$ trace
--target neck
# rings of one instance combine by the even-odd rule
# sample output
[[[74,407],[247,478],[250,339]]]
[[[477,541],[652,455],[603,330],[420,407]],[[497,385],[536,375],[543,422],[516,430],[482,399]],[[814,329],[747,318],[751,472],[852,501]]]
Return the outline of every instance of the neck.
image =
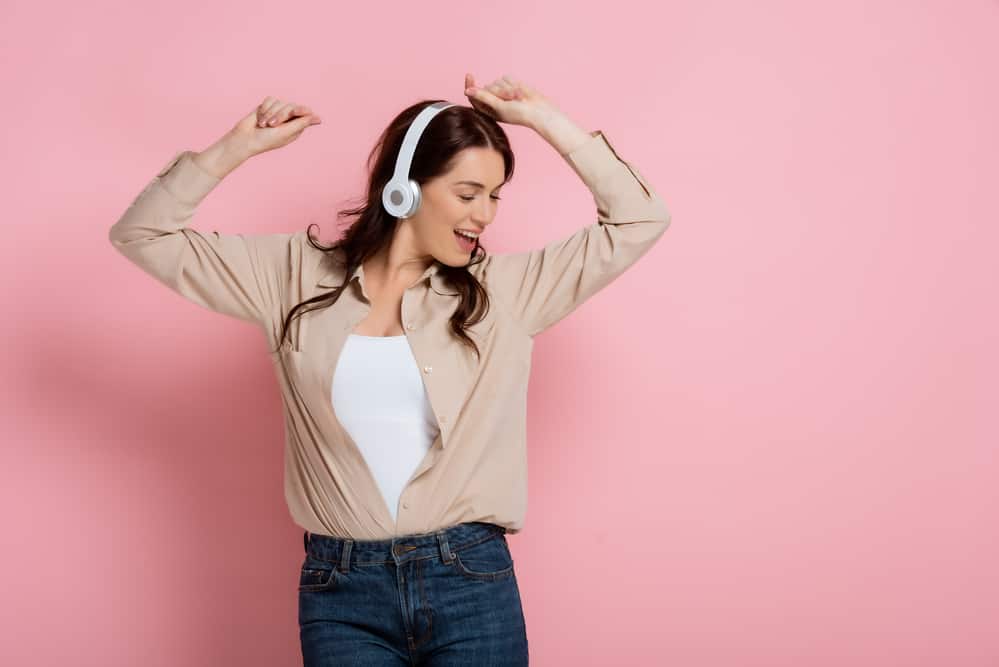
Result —
[[[364,262],[364,273],[369,284],[403,286],[407,287],[419,278],[423,273],[433,262],[433,258],[416,257],[411,254],[400,251],[395,251],[394,245],[386,251],[381,251]]]

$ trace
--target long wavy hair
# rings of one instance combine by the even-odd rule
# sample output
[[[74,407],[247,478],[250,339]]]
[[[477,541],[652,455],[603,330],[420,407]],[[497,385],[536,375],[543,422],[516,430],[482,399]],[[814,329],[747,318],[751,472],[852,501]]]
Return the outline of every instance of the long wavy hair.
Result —
[[[367,157],[368,177],[365,195],[359,199],[360,206],[338,210],[337,219],[348,219],[344,235],[330,246],[324,246],[311,236],[311,223],[307,230],[307,238],[313,247],[326,253],[339,265],[346,268],[344,282],[333,290],[300,302],[289,311],[283,323],[278,349],[283,345],[293,318],[314,310],[332,305],[337,301],[359,265],[390,245],[398,220],[384,210],[381,200],[383,187],[391,178],[405,133],[420,111],[429,104],[446,100],[430,99],[418,102],[402,110],[383,131]],[[507,135],[494,118],[472,107],[455,105],[438,113],[426,127],[415,150],[409,177],[421,185],[450,171],[459,152],[472,146],[496,149],[504,159],[504,184],[511,180],[514,169],[514,158]],[[467,268],[486,259],[486,250],[478,240],[467,265],[454,267],[440,263],[440,272],[446,283],[458,291],[461,300],[449,322],[451,331],[461,342],[471,347],[479,358],[480,350],[464,330],[481,320],[490,309],[487,292]]]

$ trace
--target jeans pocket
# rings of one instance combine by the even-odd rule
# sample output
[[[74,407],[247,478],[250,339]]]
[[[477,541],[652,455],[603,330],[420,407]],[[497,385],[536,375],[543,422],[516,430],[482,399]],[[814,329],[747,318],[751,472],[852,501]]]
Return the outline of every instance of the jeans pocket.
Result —
[[[307,555],[300,571],[300,578],[298,588],[298,592],[314,592],[328,590],[336,587],[339,581],[339,574],[336,569],[336,564]]]
[[[504,535],[500,534],[453,552],[454,556],[453,565],[462,576],[473,580],[486,581],[495,580],[512,576],[514,569],[513,559]]]

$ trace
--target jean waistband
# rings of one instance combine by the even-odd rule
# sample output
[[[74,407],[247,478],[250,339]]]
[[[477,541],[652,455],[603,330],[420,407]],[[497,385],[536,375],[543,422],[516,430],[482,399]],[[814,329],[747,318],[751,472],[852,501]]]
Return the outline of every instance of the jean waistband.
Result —
[[[378,540],[361,540],[304,532],[303,539],[306,554],[316,559],[337,563],[340,570],[346,573],[352,565],[369,565],[391,563],[400,564],[405,561],[439,557],[449,564],[453,558],[453,552],[506,533],[506,527],[486,522],[465,522],[432,532],[400,536]]]

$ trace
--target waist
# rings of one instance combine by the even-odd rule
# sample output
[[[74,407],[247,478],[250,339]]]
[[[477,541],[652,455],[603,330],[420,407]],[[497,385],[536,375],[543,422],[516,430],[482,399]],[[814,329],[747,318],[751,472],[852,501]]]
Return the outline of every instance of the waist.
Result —
[[[507,529],[503,526],[485,522],[465,522],[443,529],[427,533],[398,536],[392,538],[376,540],[359,540],[351,538],[331,536],[305,531],[303,537],[306,554],[321,560],[337,562],[345,569],[353,565],[380,564],[440,557],[447,561],[451,558],[450,553],[506,533]]]

